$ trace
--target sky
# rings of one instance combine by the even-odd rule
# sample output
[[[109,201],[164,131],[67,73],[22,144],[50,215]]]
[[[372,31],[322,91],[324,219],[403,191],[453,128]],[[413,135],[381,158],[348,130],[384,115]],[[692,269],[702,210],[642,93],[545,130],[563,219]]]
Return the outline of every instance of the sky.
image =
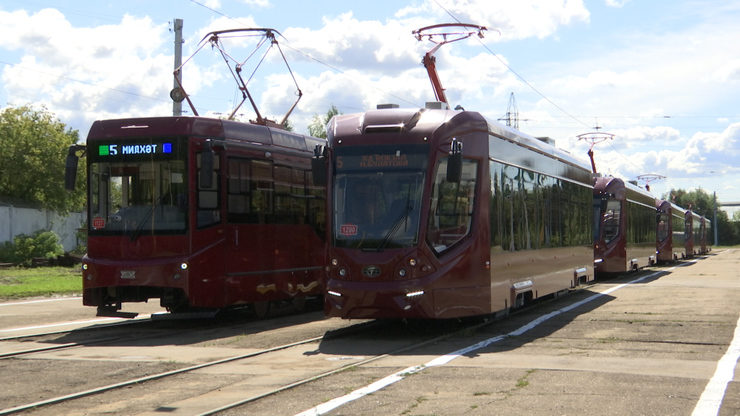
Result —
[[[0,5],[0,108],[28,105],[48,110],[84,139],[94,119],[172,115],[174,52],[173,20],[183,19],[183,86],[199,115],[224,117],[236,109],[242,98],[232,74],[237,63],[261,114],[279,122],[302,93],[289,119],[296,132],[304,133],[315,116],[325,114],[332,105],[345,114],[369,110],[384,102],[417,109],[435,98],[421,57],[436,45],[427,39],[417,40],[412,31],[432,24],[461,22],[485,26],[484,34],[441,46],[435,53],[437,68],[451,106],[479,112],[491,120],[505,123],[507,113],[517,114],[519,129],[529,135],[553,137],[557,146],[588,162],[589,134],[609,132],[611,138],[594,145],[596,167],[601,173],[646,183],[657,197],[663,197],[672,189],[699,189],[716,194],[719,202],[740,202],[740,24],[740,1],[678,0],[375,0],[371,2],[324,0],[73,0],[4,0]],[[240,28],[271,28],[278,32],[276,47],[259,36],[220,37],[231,66],[205,37],[208,32]],[[234,112],[239,120],[255,119],[255,113],[248,101]],[[185,115],[195,114],[184,102]]]

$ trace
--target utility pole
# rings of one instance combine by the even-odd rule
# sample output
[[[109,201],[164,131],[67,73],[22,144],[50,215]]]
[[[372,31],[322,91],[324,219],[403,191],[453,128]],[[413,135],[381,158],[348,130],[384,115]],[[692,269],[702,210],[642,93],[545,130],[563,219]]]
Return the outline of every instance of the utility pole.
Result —
[[[718,232],[717,211],[717,199],[716,192],[715,190],[713,194],[714,212],[713,228],[714,238],[714,246],[718,246]]]
[[[183,40],[182,35],[183,23],[183,19],[174,19],[173,29],[175,34],[174,49],[174,69],[176,70],[182,66],[182,48]],[[182,100],[173,100],[173,116],[178,116],[182,115]],[[182,71],[178,71],[175,76],[176,78],[173,82],[173,88],[179,88],[182,82]]]

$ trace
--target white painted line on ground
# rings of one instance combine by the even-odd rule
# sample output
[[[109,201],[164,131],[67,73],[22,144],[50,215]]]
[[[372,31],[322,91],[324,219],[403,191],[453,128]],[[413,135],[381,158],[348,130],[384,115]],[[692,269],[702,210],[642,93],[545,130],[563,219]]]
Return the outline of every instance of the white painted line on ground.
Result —
[[[552,318],[581,306],[623,288],[675,269],[673,267],[662,271],[656,272],[600,292],[587,298],[542,316],[519,328],[507,334],[490,338],[475,344],[436,358],[422,365],[415,366],[404,369],[366,386],[356,390],[344,396],[333,399],[297,414],[296,416],[312,416],[325,414],[341,406],[378,391],[403,379],[407,376],[420,372],[427,368],[444,365],[459,357],[498,342],[508,337],[520,335],[534,328]]]
[[[735,368],[740,357],[740,318],[739,316],[735,329],[733,339],[727,351],[718,363],[715,373],[706,386],[691,416],[714,416],[718,414],[728,383],[733,380]]]
[[[83,298],[79,297],[65,297],[63,298],[58,298],[40,299],[36,300],[24,301],[9,303],[0,303],[0,307],[5,306],[13,306],[30,304],[61,301],[71,300],[75,300],[77,301]]]
[[[45,329],[57,327],[70,326],[83,324],[100,323],[106,322],[129,321],[145,319],[149,319],[152,315],[147,314],[145,315],[141,315],[135,318],[123,318],[113,317],[79,321],[72,321],[49,324],[25,327],[20,328],[0,329],[0,333],[20,332],[20,331],[40,329]]]

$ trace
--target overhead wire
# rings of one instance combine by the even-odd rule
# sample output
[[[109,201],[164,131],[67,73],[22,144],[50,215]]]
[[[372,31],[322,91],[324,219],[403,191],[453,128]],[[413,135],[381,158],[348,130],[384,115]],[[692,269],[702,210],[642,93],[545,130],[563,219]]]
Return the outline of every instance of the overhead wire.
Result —
[[[542,92],[531,83],[522,75],[512,67],[479,38],[478,41],[485,50],[490,54],[525,85],[543,99],[567,117],[578,124],[587,128],[594,128],[590,124],[568,111]],[[334,72],[350,78],[353,78],[343,70],[294,47],[283,37],[285,41],[284,45],[291,50],[319,64],[328,68]],[[196,0],[190,0],[191,2],[207,9],[214,13],[234,21],[239,21],[224,13],[208,6]],[[641,168],[615,148],[612,143],[607,142],[608,146],[631,166],[638,172]],[[392,93],[386,91],[373,85],[373,88],[400,101],[413,105],[418,104]],[[433,0],[437,6],[458,23],[463,23],[453,13],[441,4],[439,0]]]
[[[317,58],[308,53],[304,52],[297,48],[291,45],[287,38],[281,34],[279,34],[284,41],[280,43],[292,51],[301,55],[308,59],[328,68],[334,72],[342,75],[350,79],[354,79],[353,77],[341,69]],[[214,9],[196,0],[189,0],[190,2],[207,9],[221,16],[238,23],[243,24],[240,21],[220,11]],[[415,106],[419,104],[409,100],[375,86],[371,85],[372,88],[386,95],[408,104]]]
[[[572,114],[556,103],[533,85],[503,60],[484,43],[481,38],[477,38],[477,40],[485,50],[489,52],[494,57],[505,67],[521,81],[533,91],[549,103],[568,117],[580,124],[588,128],[592,128],[592,126]],[[607,142],[610,148],[637,170],[641,168],[635,164],[631,160],[621,153],[609,142]],[[433,0],[436,5],[458,23],[462,23],[461,20],[446,8],[437,0]]]

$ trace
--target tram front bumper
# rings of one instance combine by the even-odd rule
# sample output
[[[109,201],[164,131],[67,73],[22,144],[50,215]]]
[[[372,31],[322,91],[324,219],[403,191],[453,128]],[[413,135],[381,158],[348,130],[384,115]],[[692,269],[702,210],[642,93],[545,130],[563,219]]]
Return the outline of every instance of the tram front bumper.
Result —
[[[432,293],[417,288],[400,288],[397,282],[372,283],[372,288],[365,282],[330,281],[327,285],[327,289],[325,293],[325,313],[329,316],[347,319],[354,318],[370,319],[387,318],[434,318],[433,298]]]

